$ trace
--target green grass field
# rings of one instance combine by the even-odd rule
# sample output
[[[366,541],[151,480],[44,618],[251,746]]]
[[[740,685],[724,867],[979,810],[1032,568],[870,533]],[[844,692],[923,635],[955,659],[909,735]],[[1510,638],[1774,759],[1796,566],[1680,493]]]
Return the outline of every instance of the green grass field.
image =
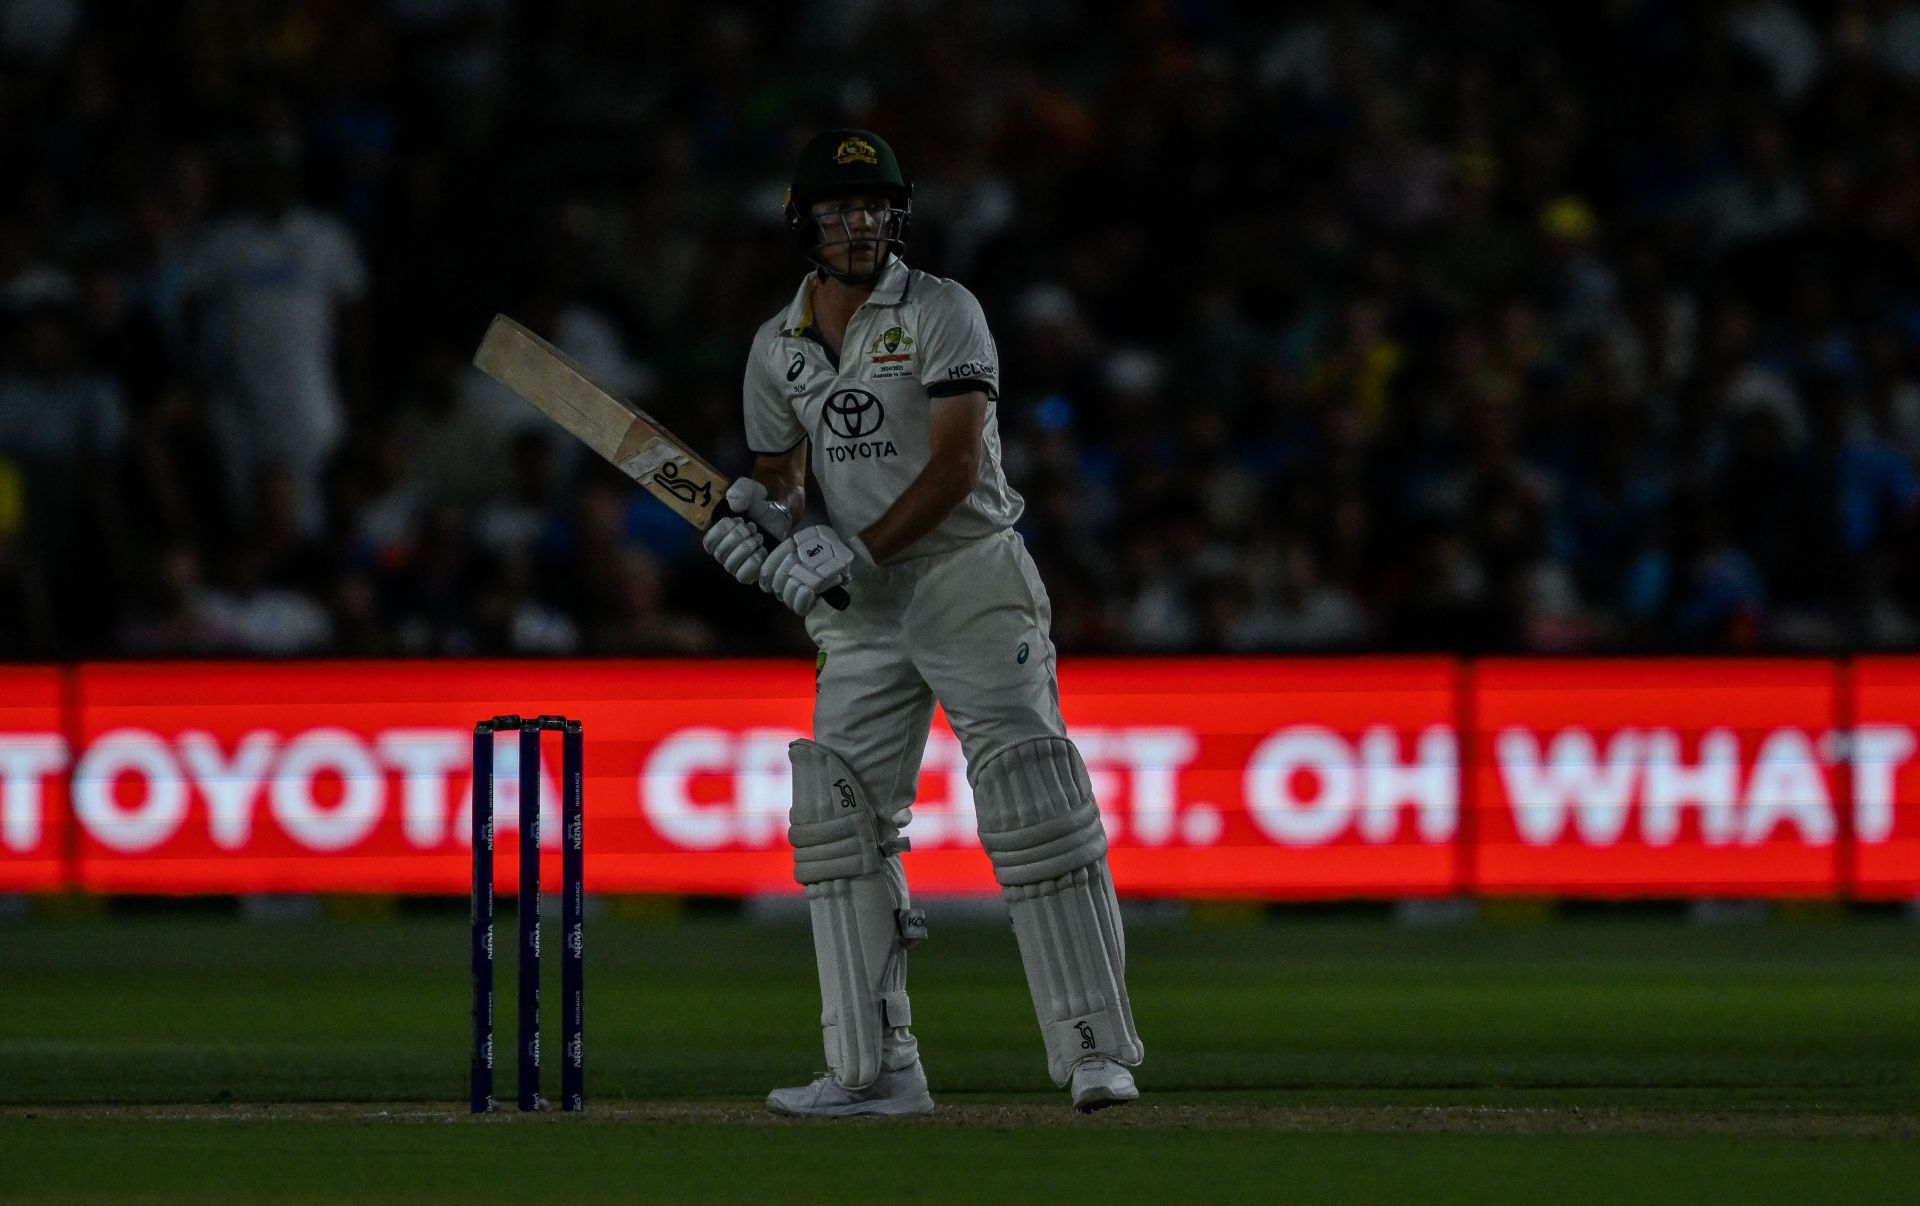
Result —
[[[730,921],[593,921],[588,946],[588,1115],[516,1115],[511,1058],[501,1060],[502,1114],[476,1121],[464,1113],[467,1008],[463,917],[263,923],[180,917],[0,921],[0,1201],[475,1200],[508,1192],[577,1201],[870,1198],[940,1202],[1002,1199],[1359,1202],[1912,1202],[1920,1181],[1920,926],[1887,918],[1701,927],[1664,919],[1408,928],[1370,919],[1137,927],[1131,937],[1133,996],[1149,1052],[1139,1105],[1083,1119],[1048,1082],[1009,931],[995,925],[943,925],[936,906],[934,937],[915,954],[915,1015],[940,1113],[930,1120],[828,1124],[770,1119],[757,1104],[769,1086],[806,1080],[820,1065],[810,944],[803,929]],[[499,968],[502,1053],[512,1041],[512,958]]]

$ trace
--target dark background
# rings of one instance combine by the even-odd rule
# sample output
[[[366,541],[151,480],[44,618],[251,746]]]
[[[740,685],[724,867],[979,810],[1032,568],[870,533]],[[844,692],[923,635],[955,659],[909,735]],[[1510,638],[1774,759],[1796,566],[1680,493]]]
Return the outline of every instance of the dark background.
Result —
[[[917,183],[909,262],[965,282],[982,299],[1002,351],[1006,456],[1066,652],[1368,650],[1491,652],[1842,650],[1920,647],[1920,6],[1897,3],[1340,3],[633,4],[621,0],[0,0],[0,656],[627,654],[804,650],[799,622],[705,561],[689,528],[465,365],[488,317],[503,309],[541,330],[731,469],[745,468],[737,396],[749,336],[785,303],[804,271],[778,225],[784,172],[803,138],[826,124],[866,125],[890,139]]]

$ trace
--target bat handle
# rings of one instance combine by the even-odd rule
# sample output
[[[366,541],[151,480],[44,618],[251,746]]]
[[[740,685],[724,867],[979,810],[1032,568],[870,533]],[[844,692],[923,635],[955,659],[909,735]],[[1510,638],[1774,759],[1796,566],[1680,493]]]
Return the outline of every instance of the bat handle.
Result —
[[[844,587],[835,586],[821,595],[820,599],[836,610],[843,611],[849,607],[851,602],[850,596]],[[774,538],[771,533],[762,530],[761,534],[764,546],[770,551],[778,545],[779,541]],[[717,517],[737,514],[723,500],[715,512]]]

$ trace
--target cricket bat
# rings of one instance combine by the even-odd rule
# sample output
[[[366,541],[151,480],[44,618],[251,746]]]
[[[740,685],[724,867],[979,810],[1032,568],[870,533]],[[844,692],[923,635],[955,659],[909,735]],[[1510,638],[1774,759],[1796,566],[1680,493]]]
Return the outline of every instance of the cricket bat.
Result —
[[[472,362],[575,436],[702,532],[733,513],[723,497],[731,480],[645,412],[593,380],[582,366],[510,317],[498,314],[489,326]],[[851,600],[842,586],[820,596],[828,605],[844,610]],[[762,537],[770,549],[777,541],[765,532]]]

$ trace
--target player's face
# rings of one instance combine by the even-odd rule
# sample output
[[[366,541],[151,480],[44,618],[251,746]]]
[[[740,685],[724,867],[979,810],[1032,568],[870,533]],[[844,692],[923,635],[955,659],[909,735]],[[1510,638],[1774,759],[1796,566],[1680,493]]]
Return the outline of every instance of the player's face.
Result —
[[[874,193],[855,193],[818,200],[810,208],[819,232],[821,258],[835,271],[855,276],[871,273],[879,264],[886,253],[885,236],[893,203],[886,195]]]

